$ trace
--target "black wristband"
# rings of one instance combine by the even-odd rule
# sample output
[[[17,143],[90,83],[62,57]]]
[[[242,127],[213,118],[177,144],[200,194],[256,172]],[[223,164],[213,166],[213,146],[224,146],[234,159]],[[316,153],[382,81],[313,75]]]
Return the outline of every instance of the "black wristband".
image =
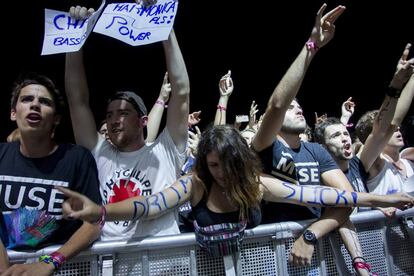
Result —
[[[387,96],[395,98],[399,98],[401,94],[401,90],[395,88],[391,86],[389,86],[386,93]]]

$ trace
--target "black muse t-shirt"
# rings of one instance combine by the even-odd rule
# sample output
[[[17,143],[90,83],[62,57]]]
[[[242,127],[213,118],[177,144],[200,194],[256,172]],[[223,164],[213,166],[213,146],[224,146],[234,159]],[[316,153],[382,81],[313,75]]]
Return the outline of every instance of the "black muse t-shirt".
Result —
[[[264,172],[286,182],[302,185],[324,185],[321,182],[321,173],[339,168],[328,152],[319,144],[315,143],[301,142],[300,147],[296,149],[292,149],[276,139],[271,146],[258,153],[262,161]],[[292,204],[268,202],[262,201],[262,223],[271,223],[285,221],[294,221],[314,218],[320,216],[320,208],[310,208]]]
[[[85,195],[98,204],[101,202],[99,191],[99,183],[95,160],[88,150],[78,145],[66,144],[59,145],[55,152],[44,158],[27,158],[20,153],[20,142],[0,143],[0,207],[3,214],[7,230],[7,238],[2,241],[6,247],[15,249],[20,248],[33,248],[37,249],[48,245],[63,243],[69,239],[78,228],[82,225],[82,221],[70,221],[62,219],[62,204],[65,198],[63,194],[53,187],[58,186],[66,187]]]

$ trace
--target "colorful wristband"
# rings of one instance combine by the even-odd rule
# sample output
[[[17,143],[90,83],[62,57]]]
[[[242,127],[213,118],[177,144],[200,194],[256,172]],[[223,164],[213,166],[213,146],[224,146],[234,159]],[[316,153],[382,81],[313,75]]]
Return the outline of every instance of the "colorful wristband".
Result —
[[[309,39],[306,43],[305,45],[306,45],[307,50],[312,50],[316,51],[320,49],[319,48],[313,40]]]
[[[226,111],[226,107],[219,104],[218,106],[217,104],[217,109],[221,111]]]
[[[66,261],[66,257],[61,253],[57,251],[54,252],[50,254],[50,255],[54,262],[58,264],[58,268],[62,267],[65,261]]]
[[[50,255],[43,255],[39,257],[39,261],[47,264],[51,264],[53,265],[55,270],[58,270],[63,264],[65,260],[65,258],[61,253],[57,252],[54,252]],[[57,256],[60,255],[62,256]],[[63,260],[62,258],[63,256]]]

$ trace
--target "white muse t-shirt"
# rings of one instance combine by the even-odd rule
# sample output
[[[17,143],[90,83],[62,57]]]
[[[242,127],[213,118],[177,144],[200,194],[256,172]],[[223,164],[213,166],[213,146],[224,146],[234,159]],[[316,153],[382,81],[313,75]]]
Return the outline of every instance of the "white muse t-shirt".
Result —
[[[179,153],[166,127],[153,143],[144,145],[141,149],[133,152],[120,152],[100,135],[98,142],[92,152],[96,160],[99,175],[100,185],[100,190],[103,204],[114,203],[133,197],[141,195],[145,196],[159,192],[170,186],[180,176],[180,170],[185,158],[185,152]],[[119,239],[126,240],[132,237],[155,236],[171,235],[180,233],[177,222],[177,212],[173,211],[151,220],[124,221],[106,222],[102,230],[101,236],[101,240],[110,240]]]

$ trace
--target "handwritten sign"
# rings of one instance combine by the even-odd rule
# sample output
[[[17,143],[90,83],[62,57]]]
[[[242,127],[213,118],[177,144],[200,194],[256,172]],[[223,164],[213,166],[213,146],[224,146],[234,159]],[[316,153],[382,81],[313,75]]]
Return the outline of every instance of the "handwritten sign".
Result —
[[[45,9],[45,32],[42,51],[41,55],[45,55],[77,51],[82,47],[96,23],[98,18],[102,11],[106,1],[104,0],[97,11],[87,19],[83,20],[78,20],[70,17],[69,13],[55,10]]]
[[[165,40],[167,39],[172,28],[178,7],[178,0],[158,0],[157,4],[147,7],[133,3],[119,3],[109,4],[103,12],[101,17],[95,27],[94,32],[100,33],[117,39],[134,46],[143,45]]]

